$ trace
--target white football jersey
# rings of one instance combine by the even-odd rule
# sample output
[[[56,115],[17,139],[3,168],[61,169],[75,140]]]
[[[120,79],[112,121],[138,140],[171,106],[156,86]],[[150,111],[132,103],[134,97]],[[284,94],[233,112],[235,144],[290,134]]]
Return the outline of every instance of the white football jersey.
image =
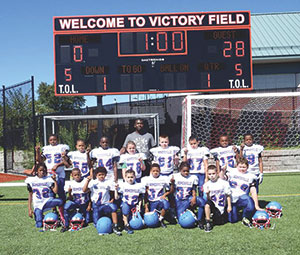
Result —
[[[255,144],[249,147],[246,144],[243,150],[243,156],[248,159],[249,166],[247,171],[256,175],[259,174],[259,163],[258,158],[259,160],[259,154],[261,154],[263,152],[264,148],[263,146]]]
[[[227,173],[228,179],[232,193],[232,203],[236,203],[240,196],[241,196],[245,194],[249,195],[250,188],[250,184],[251,184],[256,181],[256,176],[251,173],[247,172],[246,173],[242,173],[235,168],[234,169],[230,169]]]
[[[135,171],[136,178],[140,178],[142,175],[141,162],[139,161],[140,157],[142,160],[146,160],[146,155],[143,153],[137,153],[133,154],[125,153],[127,154],[123,154],[120,156],[120,160],[119,162],[120,164],[124,164],[125,162],[127,170],[128,169],[131,169]]]
[[[188,148],[187,157],[187,162],[189,163],[190,167],[190,173],[194,173],[192,174],[199,173],[203,174],[205,173],[204,164],[204,160],[208,159],[208,157],[210,153],[208,148],[206,147],[199,147],[195,149],[191,148]],[[181,151],[181,155],[183,158],[185,148],[184,147]]]
[[[216,209],[217,207],[222,215],[224,213],[224,209],[227,201],[226,200],[226,195],[231,195],[231,190],[228,181],[223,180],[219,178],[218,179],[218,180],[214,182],[213,182],[210,180],[203,185],[203,189],[205,193],[209,193],[209,195],[211,199],[214,203],[216,207]]]
[[[70,189],[72,190],[71,193],[73,197],[73,201],[78,204],[86,204],[89,200],[89,198],[88,193],[83,192],[83,187],[85,183],[86,180],[84,179],[79,182],[78,182],[74,180],[71,181],[68,186],[68,190]]]
[[[228,169],[236,167],[236,159],[235,157],[236,155],[233,149],[233,145],[225,147],[218,147],[211,150],[210,151],[213,156],[219,160],[220,167],[223,168],[226,164]],[[239,147],[237,146],[236,146],[237,148]]]
[[[42,149],[42,155],[46,158],[45,163],[45,164],[47,167],[48,174],[50,174],[52,169],[54,166],[55,165],[62,162],[62,157],[61,153],[63,152],[67,152],[69,150],[69,146],[64,144],[59,144],[54,146],[50,145],[44,146]],[[64,166],[61,166],[57,168],[56,172],[57,176],[61,178],[65,178],[65,175]]]
[[[119,160],[120,153],[117,149],[113,148],[104,149],[100,147],[99,148],[93,149],[90,153],[90,158],[96,160],[97,167],[105,167],[107,171],[107,174],[106,179],[109,179],[114,180],[114,177],[113,164]]]
[[[51,188],[54,184],[54,183],[53,179],[49,176],[43,177],[44,178],[40,178],[37,176],[33,176],[35,177],[30,177],[26,178],[25,183],[31,187],[33,194],[33,206],[35,210],[37,208],[42,210],[44,206],[49,199],[54,197],[54,194]]]
[[[198,184],[198,178],[194,175],[189,175],[186,177],[182,176],[181,173],[176,173],[175,175],[174,173],[174,178],[175,182],[174,183],[175,187],[175,191],[176,199],[183,200],[188,199],[192,194],[192,190],[195,185],[197,186]]]
[[[148,200],[151,201],[155,201],[160,200],[160,197],[164,194],[166,190],[169,190],[170,186],[170,178],[166,176],[159,176],[156,178],[154,178],[150,173],[150,176],[143,177],[141,183],[146,187],[148,187],[148,192],[147,190],[148,196]]]
[[[80,151],[72,151],[67,154],[71,160],[73,165],[73,168],[79,168],[81,172],[82,177],[84,178],[90,175],[89,170],[87,156],[86,152],[81,153]]]
[[[157,163],[160,165],[161,173],[164,174],[169,174],[173,173],[174,167],[174,159],[180,150],[180,148],[176,146],[170,146],[166,148],[163,148],[159,146],[160,147],[151,148],[150,151],[153,155],[154,157],[153,162]]]
[[[91,180],[88,186],[91,192],[91,200],[92,202],[98,204],[96,205],[101,205],[107,203],[111,200],[110,193],[110,191],[114,191],[115,190],[115,186],[114,182],[111,181],[106,179],[104,181],[100,181],[97,179],[93,180]]]
[[[122,182],[124,183],[121,183],[118,189],[118,192],[122,194],[122,201],[128,203],[126,204],[131,205],[133,206],[137,204],[138,202],[139,195],[145,193],[145,187],[142,183],[138,183],[130,184],[126,182]]]

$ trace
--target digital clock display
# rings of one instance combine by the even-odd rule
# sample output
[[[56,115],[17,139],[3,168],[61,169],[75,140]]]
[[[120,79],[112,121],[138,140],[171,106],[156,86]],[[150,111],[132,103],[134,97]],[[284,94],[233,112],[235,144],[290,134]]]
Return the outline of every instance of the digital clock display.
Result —
[[[252,81],[252,64],[250,35],[250,13],[246,11],[236,12],[182,13],[168,14],[96,16],[72,17],[54,17],[55,94],[59,96],[72,95],[94,95],[183,92],[251,90],[253,88]]]

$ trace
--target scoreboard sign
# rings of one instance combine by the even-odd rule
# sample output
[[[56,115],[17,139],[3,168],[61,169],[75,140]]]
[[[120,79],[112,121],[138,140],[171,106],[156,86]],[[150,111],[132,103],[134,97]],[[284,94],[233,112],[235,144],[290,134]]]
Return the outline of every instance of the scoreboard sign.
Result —
[[[252,90],[252,69],[250,21],[250,11],[245,11],[233,12],[178,13],[162,14],[120,15],[64,17],[54,17],[55,94],[59,96],[70,95],[95,95],[184,92],[197,92],[247,90]]]

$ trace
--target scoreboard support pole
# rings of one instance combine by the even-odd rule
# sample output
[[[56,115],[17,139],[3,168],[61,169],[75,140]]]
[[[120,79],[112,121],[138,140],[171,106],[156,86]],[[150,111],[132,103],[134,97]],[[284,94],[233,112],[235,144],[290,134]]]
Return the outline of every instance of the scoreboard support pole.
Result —
[[[98,124],[97,133],[98,139],[97,143],[99,147],[99,143],[100,139],[103,135],[103,121],[102,119],[98,119]],[[103,113],[103,96],[97,96],[97,113],[98,115],[102,115]]]

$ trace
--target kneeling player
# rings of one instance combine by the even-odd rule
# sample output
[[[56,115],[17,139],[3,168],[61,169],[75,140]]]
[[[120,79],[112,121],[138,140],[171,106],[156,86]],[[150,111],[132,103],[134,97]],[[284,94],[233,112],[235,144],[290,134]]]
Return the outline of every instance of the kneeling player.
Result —
[[[150,176],[142,177],[142,183],[146,186],[145,201],[145,212],[151,212],[155,210],[161,210],[160,214],[159,219],[161,227],[165,228],[166,226],[163,221],[166,211],[170,208],[170,204],[166,197],[173,192],[169,190],[169,184],[170,180],[168,177],[160,175],[160,166],[156,163],[152,163],[150,170]]]
[[[223,224],[225,220],[224,214],[226,203],[227,205],[227,212],[230,213],[232,209],[231,204],[231,190],[228,182],[219,178],[216,166],[210,165],[208,168],[208,177],[209,181],[204,184],[204,191],[207,196],[207,201],[205,205],[205,218],[206,222],[204,227],[206,232],[210,232],[212,230],[213,224]],[[211,212],[213,216],[211,220]]]
[[[36,226],[38,228],[43,228],[43,213],[46,209],[50,209],[57,206],[62,206],[63,200],[54,198],[54,192],[56,195],[58,191],[58,187],[55,173],[51,177],[47,175],[47,169],[45,164],[41,163],[35,166],[35,170],[36,176],[32,177],[28,177],[25,181],[29,192],[28,205],[28,213],[29,217],[35,216]],[[33,203],[34,211],[32,211],[31,203],[32,205]]]
[[[259,207],[258,198],[256,190],[256,176],[248,172],[247,173],[248,165],[248,160],[244,158],[239,158],[237,164],[237,168],[232,169],[226,172],[231,189],[232,193],[232,210],[229,214],[229,220],[232,224],[238,221],[238,208],[243,208],[242,219],[242,223],[246,226],[251,227],[251,218],[254,213],[254,210],[264,210]],[[250,192],[251,198],[249,195]]]
[[[198,185],[198,178],[194,175],[189,174],[190,165],[186,162],[182,162],[179,167],[180,172],[175,174],[171,180],[172,186],[174,183],[175,189],[175,195],[176,199],[175,199],[177,215],[178,218],[187,208],[195,209],[195,207],[199,207],[198,208],[197,220],[199,228],[203,229],[203,225],[201,222],[205,202],[203,198],[196,196],[196,192]]]
[[[114,199],[114,193],[115,187],[114,183],[110,180],[106,180],[107,170],[103,167],[99,167],[94,170],[94,172],[96,179],[91,181],[91,177],[89,176],[87,177],[83,188],[83,192],[91,191],[91,197],[93,212],[93,220],[95,227],[99,218],[104,214],[111,215],[113,224],[112,228],[114,233],[118,235],[122,235],[118,229],[117,212],[117,206],[113,203]]]

